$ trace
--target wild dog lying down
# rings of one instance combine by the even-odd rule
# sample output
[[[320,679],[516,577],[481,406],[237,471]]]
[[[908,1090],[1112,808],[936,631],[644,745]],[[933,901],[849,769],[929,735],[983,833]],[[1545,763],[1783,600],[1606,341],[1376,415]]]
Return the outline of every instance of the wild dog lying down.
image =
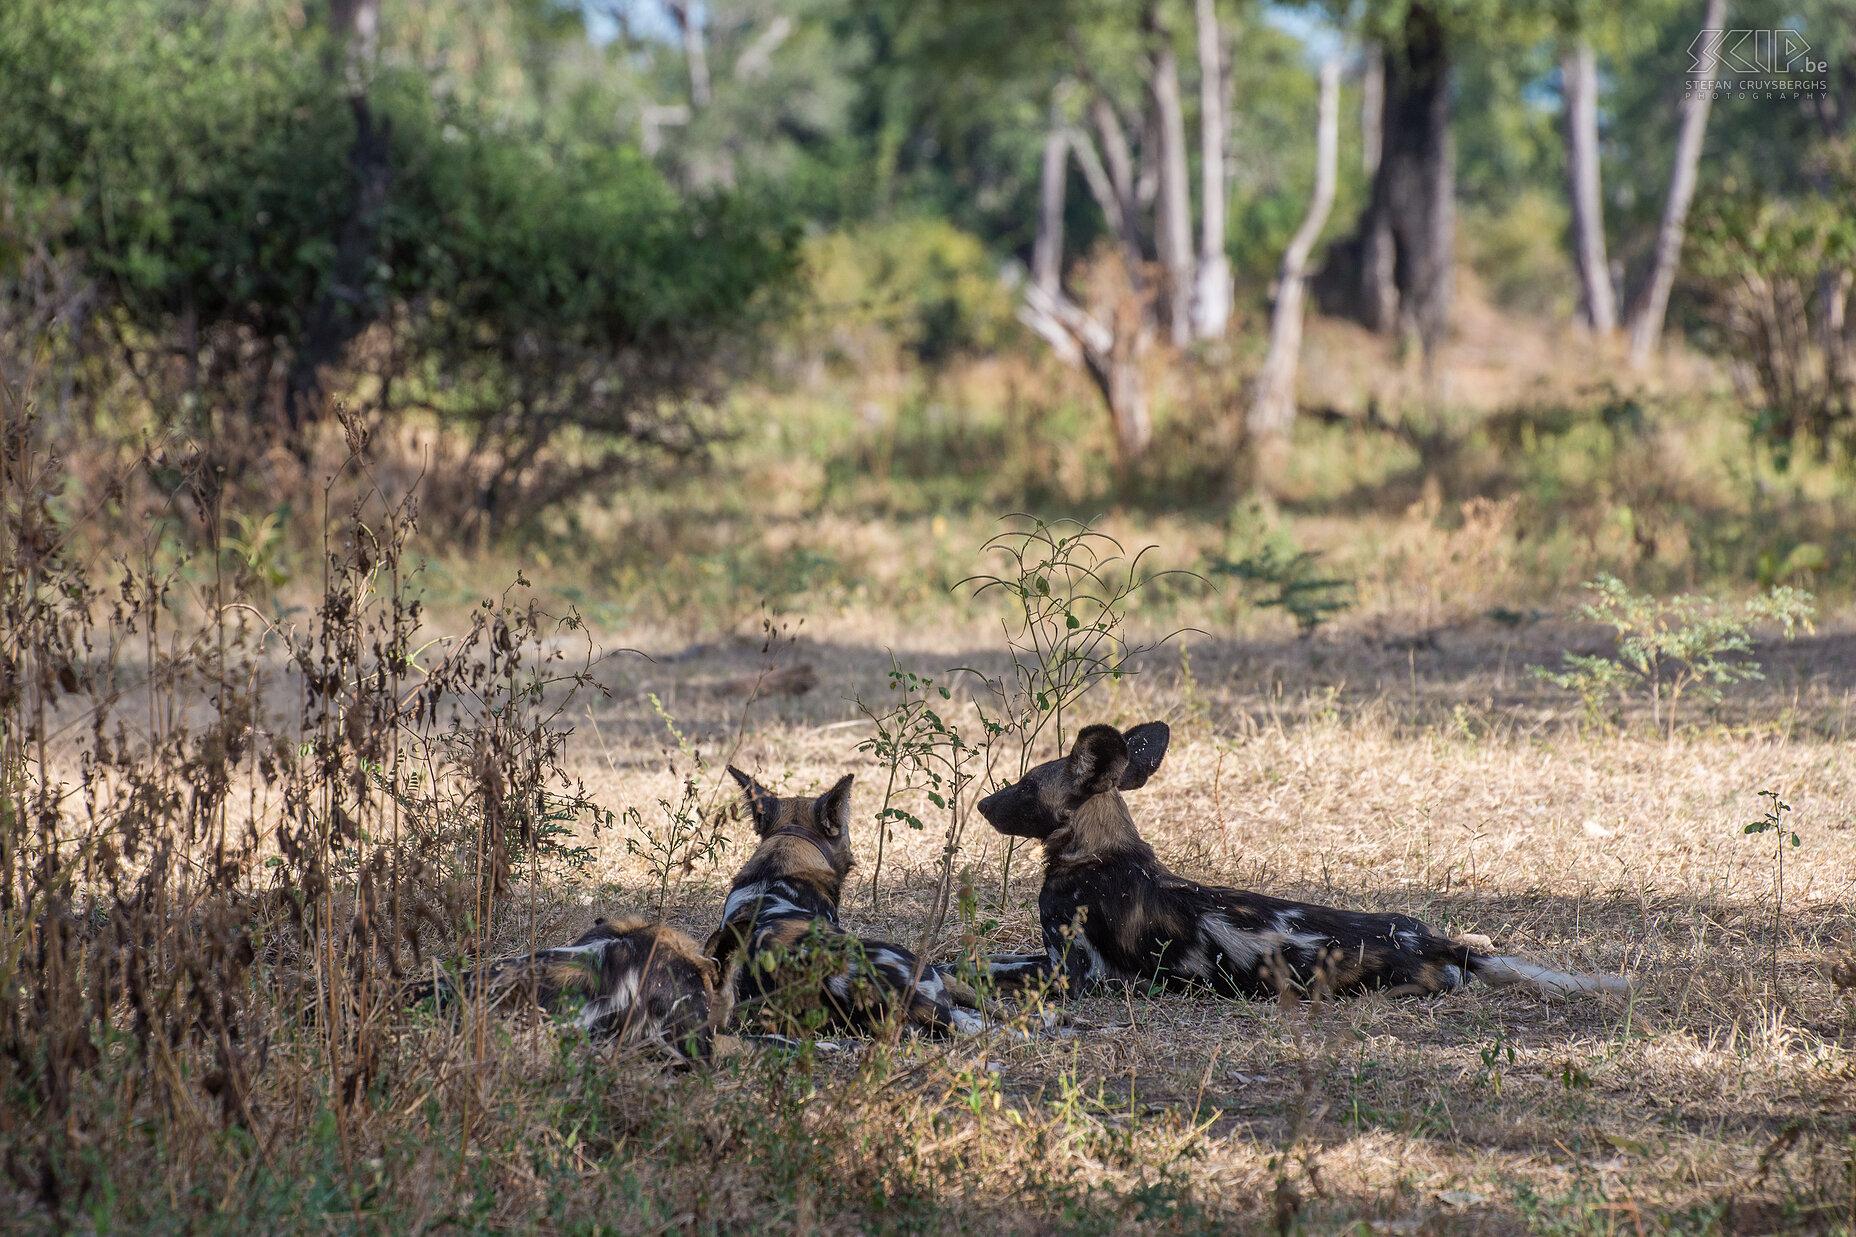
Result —
[[[1532,982],[1549,994],[1629,991],[1625,977],[1564,974],[1519,958],[1496,956],[1445,938],[1411,916],[1351,912],[1186,881],[1169,871],[1140,837],[1121,792],[1142,787],[1161,765],[1171,737],[1167,725],[1155,721],[1121,732],[1107,725],[1082,729],[1068,757],[1039,765],[1018,782],[980,800],[979,811],[998,832],[1042,841],[1046,867],[1038,905],[1046,953],[989,958],[988,971],[1002,985],[1056,975],[1073,991],[1102,980],[1157,982],[1172,988],[1201,984],[1227,995],[1273,996],[1285,980],[1305,992],[1318,980],[1329,994],[1378,988],[1398,993],[1433,993],[1458,989],[1475,977],[1496,986]]]
[[[770,1031],[785,1032],[811,1020],[865,1033],[897,1014],[911,1030],[935,1033],[972,1033],[982,1028],[976,995],[964,984],[927,966],[912,984],[918,963],[912,952],[898,945],[852,937],[837,924],[842,886],[854,862],[848,838],[850,774],[817,798],[778,798],[732,765],[728,770],[742,786],[760,844],[732,884],[721,922],[704,949],[726,972],[731,959],[738,961],[733,988],[743,1014]]]
[[[726,1019],[729,1002],[718,981],[719,970],[689,936],[667,925],[629,917],[613,923],[602,919],[570,945],[501,959],[465,976],[459,984],[447,979],[413,984],[405,994],[410,1003],[435,995],[441,1004],[456,997],[460,987],[471,996],[501,1004],[523,1002],[556,1013],[576,999],[582,1002],[572,1021],[594,1037],[653,1045],[679,1059],[707,1058],[713,1046],[715,1026]]]

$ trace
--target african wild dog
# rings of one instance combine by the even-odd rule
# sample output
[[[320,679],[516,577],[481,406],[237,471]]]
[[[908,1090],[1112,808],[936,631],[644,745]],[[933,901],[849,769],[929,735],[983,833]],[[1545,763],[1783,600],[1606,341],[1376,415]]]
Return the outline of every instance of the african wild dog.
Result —
[[[705,947],[726,973],[731,958],[740,953],[733,990],[744,1012],[772,1031],[803,1025],[807,1016],[849,1030],[866,1032],[898,1013],[906,1026],[922,1032],[968,1034],[982,1029],[975,995],[964,984],[928,966],[911,985],[918,964],[912,952],[898,945],[852,937],[837,924],[842,886],[854,862],[848,835],[850,791],[854,777],[847,775],[818,798],[776,796],[732,765],[728,770],[742,786],[760,844],[731,886],[720,924]]]
[[[1001,833],[1043,841],[1046,867],[1039,905],[1045,954],[995,956],[987,969],[1003,985],[1055,975],[1073,990],[1101,980],[1156,982],[1170,988],[1205,985],[1225,995],[1274,996],[1284,981],[1305,992],[1318,982],[1330,994],[1380,988],[1396,993],[1433,993],[1461,988],[1473,977],[1498,985],[1532,982],[1549,994],[1629,991],[1625,977],[1564,974],[1519,958],[1495,956],[1445,938],[1409,915],[1348,912],[1187,881],[1168,870],[1139,835],[1121,792],[1142,787],[1161,765],[1171,736],[1167,725],[1154,721],[1122,732],[1103,724],[1081,730],[1069,755],[1033,768],[1023,779],[980,800],[979,811]]]
[[[611,923],[603,918],[570,945],[501,959],[465,976],[460,983],[445,979],[414,984],[405,993],[410,1003],[435,995],[441,1004],[456,997],[458,989],[499,1004],[522,1001],[554,1013],[575,997],[583,1001],[572,1021],[594,1037],[655,1046],[681,1061],[710,1055],[715,1027],[726,1019],[730,1003],[718,980],[719,970],[690,937],[667,925],[632,917]]]

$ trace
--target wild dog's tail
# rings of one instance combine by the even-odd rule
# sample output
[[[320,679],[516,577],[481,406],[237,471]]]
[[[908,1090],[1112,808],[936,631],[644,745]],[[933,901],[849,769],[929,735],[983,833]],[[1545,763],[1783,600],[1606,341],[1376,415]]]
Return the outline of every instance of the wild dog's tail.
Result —
[[[1471,952],[1469,959],[1469,971],[1477,978],[1494,986],[1509,986],[1526,983],[1535,984],[1543,994],[1562,997],[1582,993],[1607,993],[1627,996],[1632,990],[1632,979],[1623,975],[1590,975],[1561,972],[1520,957],[1487,955]]]

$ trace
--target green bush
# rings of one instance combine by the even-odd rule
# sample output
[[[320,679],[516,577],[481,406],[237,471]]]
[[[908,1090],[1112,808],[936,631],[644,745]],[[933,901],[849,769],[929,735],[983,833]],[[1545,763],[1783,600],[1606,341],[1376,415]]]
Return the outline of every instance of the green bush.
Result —
[[[823,235],[810,244],[807,261],[818,313],[832,323],[876,329],[922,362],[933,364],[963,352],[993,349],[1013,328],[1013,298],[999,278],[996,267],[979,238],[937,218],[906,218]]]
[[[1759,197],[1721,198],[1697,222],[1688,240],[1692,274],[1707,293],[1714,323],[1724,336],[1728,351],[1751,372],[1757,384],[1759,404],[1754,413],[1754,434],[1773,444],[1782,466],[1796,443],[1823,457],[1833,446],[1856,447],[1856,350],[1839,308],[1856,273],[1856,217],[1846,193],[1842,198],[1810,197],[1778,202]]]
[[[521,497],[542,501],[611,472],[625,457],[615,443],[685,450],[702,440],[700,428],[669,408],[702,385],[720,340],[744,327],[797,266],[796,232],[738,197],[681,197],[648,162],[623,145],[576,142],[501,122],[478,106],[440,93],[412,70],[386,70],[368,87],[367,110],[388,136],[389,186],[356,294],[343,299],[355,330],[391,323],[395,345],[351,360],[383,395],[471,422],[485,506]],[[300,352],[313,315],[328,299],[341,239],[354,214],[357,111],[322,37],[257,6],[200,6],[173,0],[19,0],[0,7],[0,161],[16,194],[57,226],[34,241],[77,256],[125,347],[191,348],[208,363],[188,370],[206,401],[258,410],[267,398],[265,376]],[[540,468],[560,430],[583,430],[576,458]]]
[[[1648,690],[1655,723],[1661,728],[1667,708],[1667,735],[1675,737],[1679,699],[1689,688],[1711,702],[1719,700],[1724,685],[1765,677],[1753,653],[1751,625],[1763,621],[1779,624],[1787,640],[1801,627],[1810,631],[1815,599],[1809,592],[1782,585],[1736,606],[1689,594],[1666,599],[1632,593],[1617,577],[1602,573],[1586,586],[1595,598],[1579,609],[1582,619],[1612,628],[1617,641],[1614,655],[1563,654],[1563,671],[1529,667],[1534,676],[1581,696],[1589,723],[1602,723],[1602,704],[1614,694],[1622,696],[1635,686]]]

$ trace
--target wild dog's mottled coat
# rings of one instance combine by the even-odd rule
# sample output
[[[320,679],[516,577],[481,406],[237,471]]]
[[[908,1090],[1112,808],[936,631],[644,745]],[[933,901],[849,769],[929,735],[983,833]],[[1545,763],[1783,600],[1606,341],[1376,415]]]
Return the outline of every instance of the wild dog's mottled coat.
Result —
[[[1120,791],[1142,787],[1163,761],[1171,734],[1164,723],[1152,722],[1122,733],[1107,725],[1084,728],[1067,758],[1047,762],[979,803],[980,812],[999,832],[1043,841],[1046,869],[1038,906],[1046,953],[995,957],[988,968],[1001,983],[1020,982],[1055,973],[1075,989],[1108,979],[1176,987],[1202,984],[1226,995],[1275,996],[1286,982],[1305,992],[1316,982],[1333,994],[1370,989],[1430,993],[1459,989],[1473,977],[1497,984],[1533,982],[1548,992],[1627,991],[1623,978],[1567,975],[1518,958],[1495,957],[1444,938],[1411,916],[1352,912],[1187,881],[1170,872],[1141,839]]]
[[[899,1011],[906,1025],[919,1031],[968,1033],[980,1029],[981,1019],[956,1004],[974,1005],[973,993],[930,966],[911,984],[918,963],[912,952],[895,944],[852,937],[837,922],[842,886],[853,865],[848,833],[851,775],[817,798],[780,798],[731,765],[728,771],[742,784],[760,845],[734,881],[724,907],[722,924],[709,939],[707,950],[724,968],[739,954],[733,989],[743,1014],[772,1031],[791,1031],[816,1010],[827,1024],[866,1033]]]
[[[501,959],[465,976],[461,983],[444,980],[413,985],[407,996],[414,1001],[435,995],[442,1001],[455,996],[459,986],[475,997],[498,1003],[525,1002],[554,1013],[576,997],[582,1002],[573,1022],[595,1037],[655,1045],[679,1058],[706,1057],[712,1046],[714,1026],[727,1016],[726,998],[718,1007],[718,969],[689,936],[667,925],[629,917],[613,923],[602,919],[570,945]]]

